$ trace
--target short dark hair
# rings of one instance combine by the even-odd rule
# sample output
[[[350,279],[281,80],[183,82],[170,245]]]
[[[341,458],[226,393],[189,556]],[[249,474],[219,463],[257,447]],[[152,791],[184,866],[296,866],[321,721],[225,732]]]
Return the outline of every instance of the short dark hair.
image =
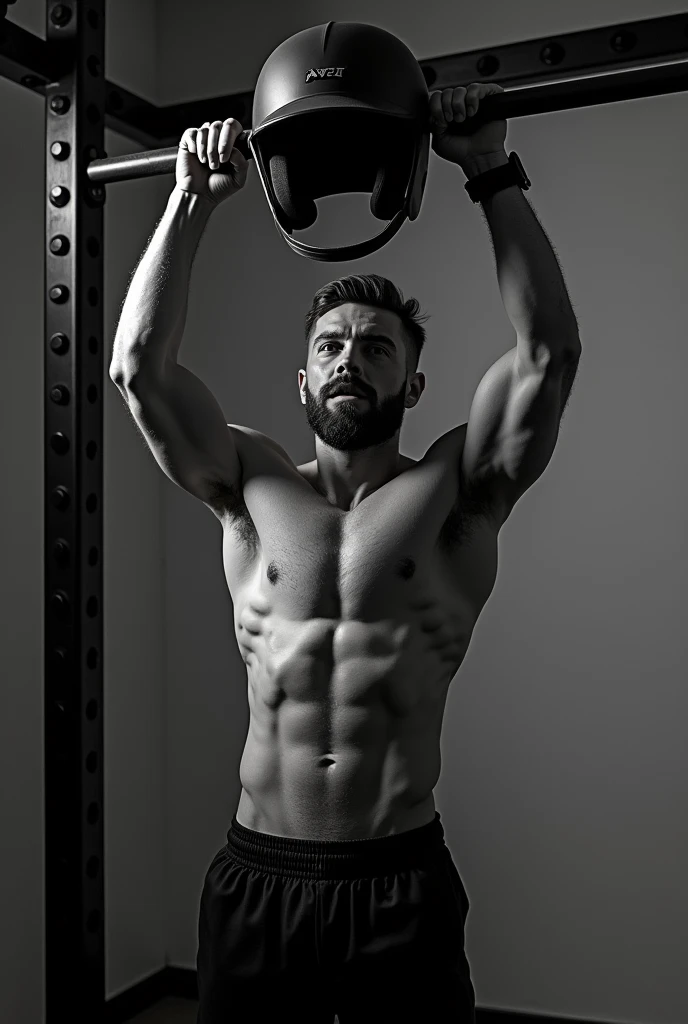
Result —
[[[405,301],[402,292],[389,280],[379,275],[353,275],[327,283],[315,293],[311,307],[305,316],[305,333],[307,345],[309,345],[315,325],[320,317],[330,310],[348,302],[354,302],[374,306],[396,313],[401,319],[406,338],[410,341],[413,354],[410,363],[407,358],[407,371],[412,368],[412,372],[416,372],[425,341],[426,331],[421,325],[422,321],[428,319],[429,314],[419,315],[420,306],[417,299],[412,298]]]

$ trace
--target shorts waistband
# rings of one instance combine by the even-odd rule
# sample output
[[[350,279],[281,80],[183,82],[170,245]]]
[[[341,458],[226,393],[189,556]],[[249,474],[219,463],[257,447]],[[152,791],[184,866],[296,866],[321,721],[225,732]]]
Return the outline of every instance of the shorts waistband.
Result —
[[[227,848],[234,860],[246,867],[273,873],[316,879],[349,879],[396,873],[417,866],[421,866],[446,846],[440,815],[436,810],[434,820],[425,825],[402,833],[362,840],[320,841],[283,837],[251,830],[240,824],[234,815],[227,837]]]

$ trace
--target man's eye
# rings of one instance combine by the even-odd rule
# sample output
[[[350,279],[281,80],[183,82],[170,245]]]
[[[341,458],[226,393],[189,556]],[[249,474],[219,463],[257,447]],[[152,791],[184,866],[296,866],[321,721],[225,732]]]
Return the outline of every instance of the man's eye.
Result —
[[[374,349],[385,354],[386,350],[380,346],[375,345],[370,347]],[[329,343],[325,343],[321,346],[320,351],[322,351],[326,348],[333,345],[330,341]]]

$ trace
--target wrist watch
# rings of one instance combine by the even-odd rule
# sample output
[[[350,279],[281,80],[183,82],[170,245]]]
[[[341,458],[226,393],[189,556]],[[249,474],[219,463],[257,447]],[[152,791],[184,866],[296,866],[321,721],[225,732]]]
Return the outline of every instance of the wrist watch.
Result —
[[[509,153],[508,163],[477,175],[465,183],[464,187],[474,203],[482,202],[498,191],[515,184],[525,191],[531,187],[531,182],[526,173],[522,163],[516,152]]]

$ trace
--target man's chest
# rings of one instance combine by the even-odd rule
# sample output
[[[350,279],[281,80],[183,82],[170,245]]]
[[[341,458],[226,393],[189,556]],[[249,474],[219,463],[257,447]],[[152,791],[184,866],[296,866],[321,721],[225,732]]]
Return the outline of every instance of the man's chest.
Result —
[[[241,499],[224,519],[223,561],[228,585],[234,599],[249,592],[284,605],[295,619],[347,619],[366,621],[386,615],[399,621],[426,607],[440,607],[475,620],[492,590],[496,578],[498,525],[489,514],[459,496],[458,478],[438,462],[418,462],[365,498],[353,511],[344,512],[329,505],[296,467],[285,466],[280,459],[271,469],[245,475]]]

